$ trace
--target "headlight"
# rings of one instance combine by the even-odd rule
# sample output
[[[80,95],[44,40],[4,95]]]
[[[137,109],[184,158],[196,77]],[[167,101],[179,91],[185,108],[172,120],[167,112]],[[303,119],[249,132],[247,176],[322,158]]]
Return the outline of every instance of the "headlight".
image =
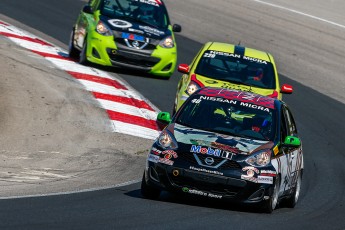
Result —
[[[169,36],[165,38],[158,44],[162,47],[165,48],[173,48],[174,46],[174,41],[172,37],[171,36]]]
[[[178,147],[177,143],[172,135],[169,131],[163,130],[157,140],[157,144],[164,149],[176,149]]]
[[[100,34],[106,36],[111,36],[112,34],[111,30],[108,27],[108,26],[101,21],[99,21],[96,27],[96,31]]]
[[[245,162],[252,166],[261,167],[268,165],[270,163],[271,151],[269,150],[262,150],[264,151],[259,151],[259,152],[252,155],[245,160]]]
[[[186,91],[185,92],[189,95],[193,94],[196,90],[200,89],[200,86],[194,82],[192,80],[187,87]]]

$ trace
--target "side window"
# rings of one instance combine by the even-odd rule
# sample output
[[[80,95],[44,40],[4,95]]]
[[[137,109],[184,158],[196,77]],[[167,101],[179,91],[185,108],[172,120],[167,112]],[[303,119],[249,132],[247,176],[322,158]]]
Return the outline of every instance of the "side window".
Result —
[[[289,109],[287,108],[285,108],[285,111],[288,122],[288,124],[289,130],[288,128],[289,135],[293,136],[297,136],[297,128],[293,117]]]
[[[288,127],[286,115],[285,109],[286,108],[282,107],[281,112],[281,122],[280,127],[281,125],[280,130],[281,142],[284,142],[285,138],[289,135],[288,131]]]

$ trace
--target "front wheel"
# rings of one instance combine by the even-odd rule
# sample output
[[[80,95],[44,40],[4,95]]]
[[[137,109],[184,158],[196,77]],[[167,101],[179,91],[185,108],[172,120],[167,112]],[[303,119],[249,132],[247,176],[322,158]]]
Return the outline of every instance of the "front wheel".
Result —
[[[78,58],[80,54],[80,51],[75,48],[74,43],[74,27],[71,32],[69,43],[69,57],[72,58]]]
[[[273,191],[268,200],[264,201],[263,211],[267,213],[272,213],[275,208],[277,207],[278,201],[279,192],[280,186],[280,177],[277,175],[273,189]]]
[[[87,54],[87,40],[85,36],[85,38],[83,48],[80,54],[79,61],[79,63],[83,65],[87,65],[88,62],[86,52]]]
[[[160,195],[161,191],[160,190],[153,187],[148,184],[147,183],[145,179],[145,174],[144,172],[141,184],[141,193],[145,198],[152,199],[158,199]]]
[[[290,208],[294,208],[298,201],[300,193],[301,187],[302,178],[302,174],[301,171],[300,171],[296,182],[294,190],[291,196],[285,200],[285,203],[286,207]]]

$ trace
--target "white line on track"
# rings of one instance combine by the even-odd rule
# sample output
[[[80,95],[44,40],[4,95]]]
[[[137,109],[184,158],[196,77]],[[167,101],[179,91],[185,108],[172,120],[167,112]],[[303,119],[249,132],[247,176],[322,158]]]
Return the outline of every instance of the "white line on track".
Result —
[[[267,5],[284,10],[297,14],[311,18],[327,23],[332,25],[337,26],[343,29],[345,29],[345,25],[340,24],[332,21],[328,20],[315,16],[292,9],[278,5],[271,3],[259,0],[250,0],[252,1]]]
[[[93,192],[102,190],[118,188],[130,185],[141,182],[141,178],[140,180],[134,180],[126,182],[111,186],[97,188],[80,190],[76,191],[72,191],[56,193],[42,194],[32,195],[14,196],[4,197],[0,197],[0,200],[19,199],[29,198],[44,197],[53,196],[66,195],[89,192]]]

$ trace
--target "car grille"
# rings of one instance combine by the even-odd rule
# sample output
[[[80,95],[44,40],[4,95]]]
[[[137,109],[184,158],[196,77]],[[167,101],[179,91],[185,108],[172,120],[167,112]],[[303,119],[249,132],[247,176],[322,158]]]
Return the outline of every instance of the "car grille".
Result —
[[[141,67],[145,67],[150,68],[157,64],[160,60],[159,58],[148,56],[150,55],[143,55],[138,53],[125,51],[121,50],[116,50],[113,53],[111,49],[107,49],[108,54],[110,59],[114,62],[138,66]]]
[[[241,167],[236,161],[230,160],[226,160],[225,162],[218,167],[218,169],[225,169],[223,170],[232,169],[241,169]],[[193,164],[199,164],[195,157],[193,153],[179,153],[178,155],[180,159],[182,159],[187,162]],[[215,166],[219,164],[226,159],[222,158],[216,157],[213,157],[214,161],[214,163],[210,166]],[[207,157],[209,157],[208,155],[196,154],[197,158],[204,164]]]
[[[201,173],[188,170],[184,170],[188,175],[176,177],[172,175],[169,175],[171,182],[176,185],[182,187],[187,187],[191,189],[195,189],[204,191],[208,191],[212,193],[222,195],[230,198],[236,196],[239,191],[242,188],[234,186],[228,184],[230,179],[222,176],[216,176],[208,174]]]
[[[128,47],[128,46],[124,39],[122,38],[115,38],[115,41],[118,47],[119,47],[123,46]],[[150,50],[154,51],[152,50],[156,49],[156,46],[153,44],[149,43],[142,49],[145,50]],[[139,45],[141,46],[145,43],[143,42],[139,42]],[[133,48],[134,50],[136,49],[134,48]]]

